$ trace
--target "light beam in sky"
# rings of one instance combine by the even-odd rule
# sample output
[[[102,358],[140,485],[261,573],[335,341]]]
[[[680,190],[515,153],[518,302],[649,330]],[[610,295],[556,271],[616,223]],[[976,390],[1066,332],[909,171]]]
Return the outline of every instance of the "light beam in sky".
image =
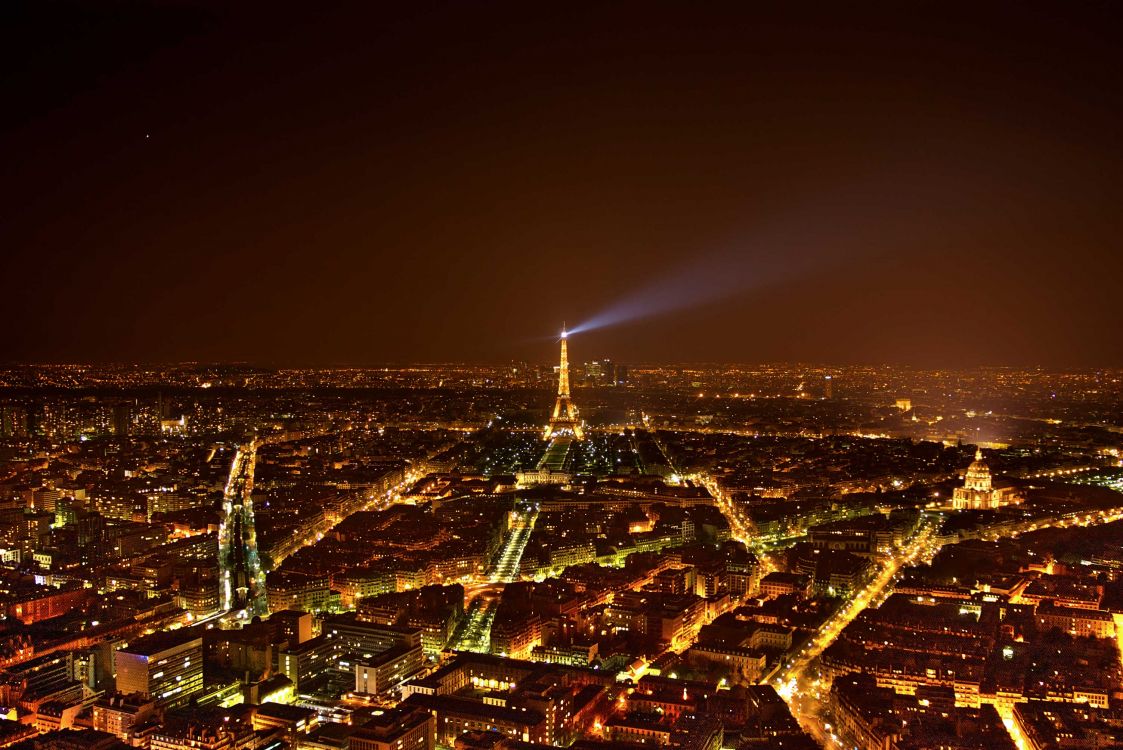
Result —
[[[871,206],[862,202],[863,192],[853,191],[844,197],[819,201],[819,205],[763,229],[748,232],[717,249],[697,254],[693,259],[649,280],[569,330],[573,334],[658,316],[685,309],[728,300],[772,286],[832,270],[845,260],[851,260],[862,253],[860,238],[877,222],[884,222],[884,203],[871,212]]]

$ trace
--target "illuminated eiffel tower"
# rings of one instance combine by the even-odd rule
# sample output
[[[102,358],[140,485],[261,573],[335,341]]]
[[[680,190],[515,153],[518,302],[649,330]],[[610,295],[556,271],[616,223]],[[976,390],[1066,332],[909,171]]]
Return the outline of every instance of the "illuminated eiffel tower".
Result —
[[[578,411],[571,398],[570,391],[568,358],[567,351],[567,332],[563,326],[560,343],[561,347],[557,398],[552,414],[544,433],[544,439],[565,436],[571,436],[578,440],[584,439],[584,431],[578,415]]]

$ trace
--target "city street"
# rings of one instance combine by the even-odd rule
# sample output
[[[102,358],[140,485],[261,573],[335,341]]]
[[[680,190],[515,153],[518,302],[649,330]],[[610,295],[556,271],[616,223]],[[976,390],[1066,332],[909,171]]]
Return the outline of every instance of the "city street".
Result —
[[[537,514],[537,509],[520,510],[513,511],[512,527],[504,536],[502,544],[493,561],[489,576],[490,580],[494,582],[512,582],[518,580],[520,565],[523,553],[532,533]]]

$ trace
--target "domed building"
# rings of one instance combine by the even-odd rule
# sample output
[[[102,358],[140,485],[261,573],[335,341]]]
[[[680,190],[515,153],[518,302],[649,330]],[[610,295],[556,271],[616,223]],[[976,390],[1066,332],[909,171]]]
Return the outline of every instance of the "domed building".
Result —
[[[1020,502],[1021,498],[1018,496],[1015,488],[1007,485],[995,486],[989,466],[984,460],[981,448],[977,448],[975,458],[966,471],[964,486],[954,490],[952,506],[956,509],[991,509]]]

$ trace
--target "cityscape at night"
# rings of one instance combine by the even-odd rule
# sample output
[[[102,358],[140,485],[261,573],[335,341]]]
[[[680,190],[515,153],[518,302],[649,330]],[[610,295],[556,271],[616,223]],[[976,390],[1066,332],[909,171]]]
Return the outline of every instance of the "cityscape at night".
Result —
[[[31,750],[1068,750],[1123,748],[1123,342],[1117,280],[1121,273],[1123,18],[1110,3],[689,4],[309,3],[199,0],[16,0],[0,11],[6,67],[0,317],[0,748]]]

